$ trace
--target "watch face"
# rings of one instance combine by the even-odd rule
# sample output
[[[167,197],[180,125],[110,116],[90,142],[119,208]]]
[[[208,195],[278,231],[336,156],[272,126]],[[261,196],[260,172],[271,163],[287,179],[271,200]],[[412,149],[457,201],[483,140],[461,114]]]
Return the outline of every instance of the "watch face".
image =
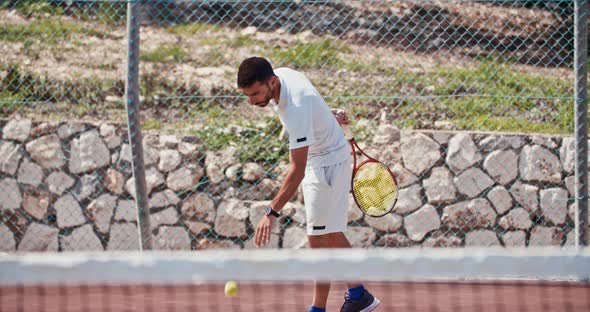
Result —
[[[271,208],[269,207],[268,206],[265,210],[266,215],[269,215],[271,212]]]

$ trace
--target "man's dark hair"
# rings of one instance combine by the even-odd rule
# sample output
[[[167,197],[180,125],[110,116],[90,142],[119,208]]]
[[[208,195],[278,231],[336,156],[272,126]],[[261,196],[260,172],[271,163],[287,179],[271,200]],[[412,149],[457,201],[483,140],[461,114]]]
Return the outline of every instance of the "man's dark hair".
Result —
[[[275,75],[271,65],[265,58],[259,57],[251,57],[244,60],[239,67],[237,83],[239,88],[244,88],[249,87],[256,82],[264,82]]]

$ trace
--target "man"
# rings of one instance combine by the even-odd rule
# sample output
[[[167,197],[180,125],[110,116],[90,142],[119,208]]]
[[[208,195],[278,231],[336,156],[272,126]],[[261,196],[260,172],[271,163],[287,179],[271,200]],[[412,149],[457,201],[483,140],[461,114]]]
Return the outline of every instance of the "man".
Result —
[[[266,59],[258,57],[252,57],[244,60],[239,67],[237,80],[239,89],[249,98],[250,104],[260,107],[264,107],[271,103],[277,113],[289,137],[290,165],[285,179],[278,193],[266,210],[266,214],[257,226],[255,237],[255,246],[262,246],[269,242],[272,226],[278,216],[279,212],[302,184],[306,212],[308,240],[311,248],[350,248],[351,246],[344,234],[347,224],[348,197],[352,172],[352,163],[351,150],[339,125],[348,123],[346,115],[341,113],[333,114],[322,97],[307,78],[300,72],[286,68],[280,68],[275,71]],[[341,312],[372,312],[379,304],[379,300],[372,295],[360,284],[350,284]],[[310,312],[325,312],[330,285],[325,283],[315,283],[314,288],[314,297]]]

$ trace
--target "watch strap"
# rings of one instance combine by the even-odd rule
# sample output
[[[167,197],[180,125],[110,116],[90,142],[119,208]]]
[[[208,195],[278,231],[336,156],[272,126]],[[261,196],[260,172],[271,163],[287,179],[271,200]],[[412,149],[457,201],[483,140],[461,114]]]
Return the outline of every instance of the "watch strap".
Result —
[[[276,217],[280,217],[280,213],[279,213],[270,207],[268,208],[270,208],[269,211],[269,215],[271,215]]]

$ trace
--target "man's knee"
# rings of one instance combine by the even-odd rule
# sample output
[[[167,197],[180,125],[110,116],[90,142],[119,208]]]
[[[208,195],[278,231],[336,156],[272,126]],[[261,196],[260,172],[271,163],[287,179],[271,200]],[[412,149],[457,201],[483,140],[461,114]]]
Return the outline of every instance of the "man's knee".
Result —
[[[337,232],[335,233],[331,233],[320,235],[308,235],[308,239],[311,248],[330,248],[347,247],[342,245],[344,240],[347,240],[342,232]]]

